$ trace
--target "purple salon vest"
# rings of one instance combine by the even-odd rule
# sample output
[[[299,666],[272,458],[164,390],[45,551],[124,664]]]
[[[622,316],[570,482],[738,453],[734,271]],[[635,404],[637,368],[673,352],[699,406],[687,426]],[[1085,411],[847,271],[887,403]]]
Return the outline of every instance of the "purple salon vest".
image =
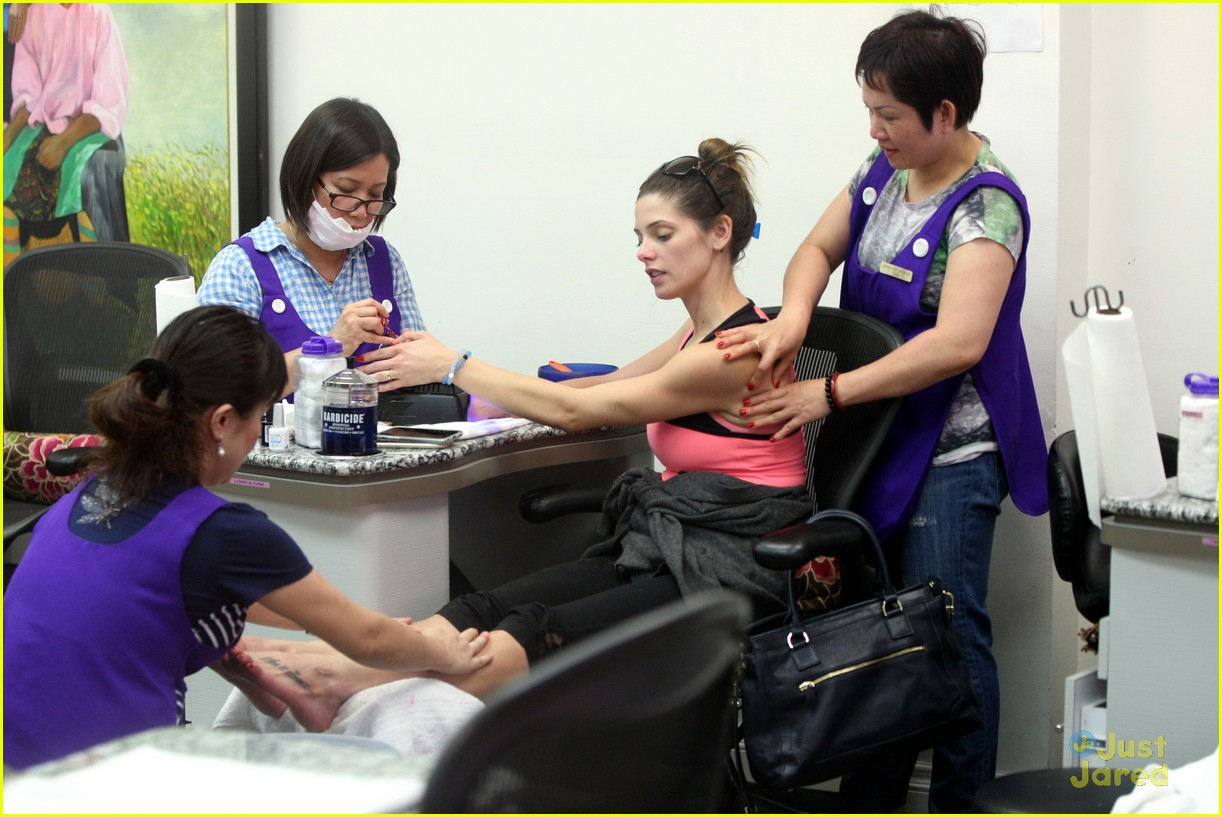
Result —
[[[232,243],[243,249],[249,258],[263,293],[263,306],[260,319],[285,352],[299,349],[306,340],[319,334],[308,327],[301,318],[290,299],[286,296],[278,273],[267,254],[257,250],[249,236],[243,236]],[[389,326],[397,334],[402,330],[399,307],[394,297],[394,276],[388,246],[383,238],[371,235],[365,239],[374,247],[374,252],[367,257],[372,297],[381,302],[390,302]],[[352,355],[358,356],[379,347],[374,344],[362,344]]]
[[[196,639],[185,609],[180,577],[181,558],[200,524],[227,502],[199,486],[179,495],[138,533],[115,544],[96,544],[72,534],[68,523],[83,486],[59,500],[37,524],[31,543],[4,596],[4,763],[19,769],[147,729],[177,725],[179,695],[186,690],[185,678],[221,657],[229,647],[204,646]]]
[[[856,250],[872,210],[862,197],[867,188],[880,193],[894,171],[882,153],[862,181],[853,200],[850,218],[850,248],[845,261],[840,306],[873,315],[895,326],[907,340],[934,326],[938,315],[921,310],[919,301],[932,261],[955,207],[978,186],[995,186],[1007,191],[1019,204],[1024,226],[1023,245],[989,344],[981,360],[969,370],[991,420],[1005,468],[1010,494],[1016,506],[1026,514],[1037,515],[1047,512],[1046,445],[1020,322],[1026,275],[1026,249],[1031,226],[1025,197],[1011,179],[997,172],[982,173],[966,181],[939,208],[891,263],[913,273],[910,283],[860,266]],[[883,538],[910,518],[951,407],[963,381],[961,374],[904,397],[898,417],[857,498],[856,509],[871,521]],[[923,258],[914,253],[914,244],[923,239],[928,247]]]

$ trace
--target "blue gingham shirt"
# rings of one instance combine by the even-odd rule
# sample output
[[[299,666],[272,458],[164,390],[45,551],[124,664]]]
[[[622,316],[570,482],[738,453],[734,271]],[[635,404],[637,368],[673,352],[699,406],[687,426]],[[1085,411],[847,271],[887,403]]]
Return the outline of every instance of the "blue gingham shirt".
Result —
[[[339,274],[333,283],[328,284],[270,217],[248,233],[256,249],[266,253],[280,277],[285,293],[306,325],[318,335],[329,335],[345,306],[353,302],[373,297],[369,280],[368,257],[376,249],[367,241],[347,252]],[[255,318],[260,318],[263,307],[263,293],[249,258],[241,248],[233,244],[223,247],[209,265],[197,294],[199,305],[230,305]],[[425,326],[408,272],[398,252],[387,242],[392,266],[395,298],[401,311],[401,325],[403,330],[425,330]]]

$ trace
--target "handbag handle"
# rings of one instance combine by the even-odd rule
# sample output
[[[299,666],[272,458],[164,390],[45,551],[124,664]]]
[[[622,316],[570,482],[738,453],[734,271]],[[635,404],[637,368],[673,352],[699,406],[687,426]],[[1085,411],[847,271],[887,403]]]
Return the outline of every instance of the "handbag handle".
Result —
[[[886,616],[890,608],[900,608],[897,592],[892,582],[881,545],[873,526],[863,517],[856,513],[841,509],[828,509],[816,513],[806,523],[810,524],[832,519],[846,521],[858,527],[866,536],[873,547],[880,572],[883,590],[883,612]],[[793,574],[791,570],[789,585],[789,602],[792,621],[800,621],[795,596]]]

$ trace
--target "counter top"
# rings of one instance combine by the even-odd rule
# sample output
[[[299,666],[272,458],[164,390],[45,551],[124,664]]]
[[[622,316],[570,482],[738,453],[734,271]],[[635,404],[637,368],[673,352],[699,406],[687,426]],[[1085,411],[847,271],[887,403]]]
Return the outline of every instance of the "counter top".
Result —
[[[324,734],[261,734],[233,731],[167,727],[127,736],[18,773],[5,769],[4,808],[11,813],[99,814],[215,813],[403,813],[416,808],[436,758],[403,756],[382,742]]]
[[[541,468],[615,458],[652,461],[645,426],[614,427],[573,433],[518,419],[490,426],[498,430],[488,434],[490,420],[463,431],[473,435],[440,448],[401,448],[361,457],[331,457],[295,444],[282,453],[256,446],[235,475],[217,490],[229,498],[245,501],[256,499],[290,499],[295,503],[324,508],[391,503],[456,491],[497,476]]]
[[[580,434],[572,434],[549,426],[530,422],[493,433],[462,439],[440,448],[395,449],[368,456],[350,457],[325,456],[317,450],[292,444],[287,451],[275,452],[257,445],[247,457],[242,470],[252,468],[264,468],[302,473],[344,477],[349,476],[383,474],[453,461],[473,453],[516,443],[570,436],[577,440],[581,439]],[[640,432],[640,427],[621,429],[625,435]],[[607,429],[603,432],[615,433],[616,429]]]
[[[1117,499],[1105,495],[1100,502],[1100,510],[1122,516],[1216,527],[1218,523],[1218,503],[1179,495],[1176,477],[1168,478],[1166,488],[1156,496],[1138,500]]]

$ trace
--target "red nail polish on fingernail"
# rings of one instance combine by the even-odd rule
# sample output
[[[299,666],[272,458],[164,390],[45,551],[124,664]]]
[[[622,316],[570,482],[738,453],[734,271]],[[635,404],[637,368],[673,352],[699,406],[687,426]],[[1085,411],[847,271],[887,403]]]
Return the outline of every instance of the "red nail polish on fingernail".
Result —
[[[719,348],[723,348],[724,346],[724,342],[722,341],[718,341],[716,345],[718,349]]]
[[[729,360],[731,357],[732,356],[728,353],[727,352],[724,356],[725,359]]]
[[[741,417],[742,416],[746,416],[746,412],[747,413],[745,409],[740,409],[739,413]]]
[[[715,337],[720,337],[722,334],[722,330],[718,330],[714,332]]]
[[[751,405],[750,398],[746,398],[748,399],[744,399],[743,404],[745,406],[749,406]]]
[[[747,424],[748,429],[749,428],[754,428],[756,424],[754,423],[756,422],[752,421]]]
[[[357,362],[364,362],[364,356],[358,356],[355,358]]]
[[[769,440],[770,443],[774,443],[778,441],[777,440],[775,437],[770,437]]]
[[[749,391],[753,391],[755,387],[753,383],[748,383],[747,388]]]

